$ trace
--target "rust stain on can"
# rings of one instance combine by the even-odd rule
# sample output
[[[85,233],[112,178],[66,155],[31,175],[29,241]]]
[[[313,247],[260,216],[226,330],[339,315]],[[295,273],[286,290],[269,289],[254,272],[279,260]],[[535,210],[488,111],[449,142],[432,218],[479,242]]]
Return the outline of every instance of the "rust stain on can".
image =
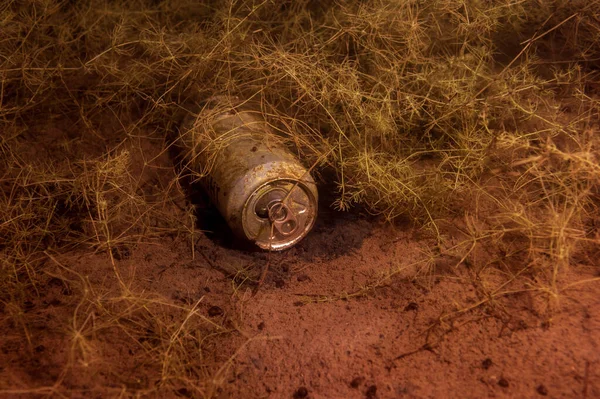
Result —
[[[185,118],[180,131],[180,143],[185,150],[189,170],[196,176],[232,229],[238,236],[254,242],[263,249],[282,250],[293,246],[306,236],[313,226],[316,218],[318,195],[315,183],[309,172],[286,148],[281,138],[274,133],[259,111],[236,98],[226,97],[216,97],[207,101],[198,113]]]

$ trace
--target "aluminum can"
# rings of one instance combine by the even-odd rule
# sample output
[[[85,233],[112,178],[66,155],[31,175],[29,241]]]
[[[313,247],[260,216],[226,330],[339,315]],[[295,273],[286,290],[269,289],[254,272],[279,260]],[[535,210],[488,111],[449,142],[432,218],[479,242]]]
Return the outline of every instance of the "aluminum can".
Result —
[[[288,150],[281,137],[277,135],[265,120],[258,107],[250,105],[234,97],[214,97],[205,102],[197,113],[190,113],[184,118],[180,130],[179,139],[185,154],[186,167],[195,180],[202,184],[213,202],[233,231],[237,236],[255,243],[259,248],[277,251],[292,247],[308,234],[316,221],[318,196],[317,187],[309,172]]]

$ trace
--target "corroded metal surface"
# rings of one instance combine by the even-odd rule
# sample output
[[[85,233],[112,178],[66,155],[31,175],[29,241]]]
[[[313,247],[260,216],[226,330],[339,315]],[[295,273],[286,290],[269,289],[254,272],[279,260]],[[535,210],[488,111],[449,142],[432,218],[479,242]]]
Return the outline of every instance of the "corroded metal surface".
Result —
[[[213,201],[232,229],[238,236],[251,241],[263,249],[282,250],[295,245],[309,232],[315,221],[317,210],[317,188],[309,172],[287,150],[280,137],[275,134],[258,111],[235,98],[217,97],[208,101],[197,114],[186,116],[182,125],[180,139],[185,150],[189,168],[203,185]]]

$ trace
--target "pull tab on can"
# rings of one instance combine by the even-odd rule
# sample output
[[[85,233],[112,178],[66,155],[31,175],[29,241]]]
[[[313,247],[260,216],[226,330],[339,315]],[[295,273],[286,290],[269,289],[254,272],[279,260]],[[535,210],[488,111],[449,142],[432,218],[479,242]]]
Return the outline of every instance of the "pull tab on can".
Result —
[[[236,235],[253,242],[261,248],[271,250],[282,250],[297,244],[312,228],[316,219],[318,195],[316,185],[310,174],[286,148],[281,138],[275,134],[258,111],[235,98],[217,97],[208,101],[198,114],[186,116],[180,130],[180,142],[185,151],[188,169],[202,183],[212,200]]]

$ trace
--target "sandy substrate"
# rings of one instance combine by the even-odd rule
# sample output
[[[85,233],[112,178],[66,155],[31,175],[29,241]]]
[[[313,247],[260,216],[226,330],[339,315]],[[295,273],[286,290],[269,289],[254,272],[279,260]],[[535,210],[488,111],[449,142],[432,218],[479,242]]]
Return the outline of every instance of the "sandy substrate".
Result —
[[[70,397],[115,397],[133,394],[152,397],[198,397],[202,394],[222,398],[457,398],[508,397],[600,398],[600,284],[596,281],[568,285],[598,277],[598,262],[593,256],[572,267],[561,283],[567,289],[549,300],[534,284],[516,289],[500,289],[510,270],[494,265],[476,273],[469,262],[435,254],[434,241],[407,223],[387,224],[364,214],[331,212],[325,199],[313,232],[297,246],[282,253],[268,253],[241,248],[212,208],[198,206],[199,232],[193,245],[185,236],[146,241],[114,252],[114,268],[108,253],[79,250],[47,259],[35,299],[26,301],[23,317],[2,318],[0,325],[0,387],[5,397],[45,397],[67,392]],[[145,176],[149,181],[168,182],[173,173],[166,155],[156,176]],[[177,363],[177,347],[186,348],[202,368]],[[176,390],[159,388],[174,375],[189,383]],[[264,285],[253,296],[254,281],[266,265],[270,267]],[[141,147],[150,160],[153,146]],[[202,392],[190,389],[198,383],[205,388]],[[513,272],[526,266],[512,264]],[[1,315],[6,316],[11,310],[3,307]]]
[[[468,280],[465,265],[438,267],[415,279],[428,240],[418,238],[410,228],[393,227],[353,215],[321,219],[314,232],[300,246],[281,254],[241,251],[204,236],[198,241],[195,261],[186,244],[167,243],[138,246],[129,257],[116,263],[134,290],[159,295],[184,303],[198,303],[199,312],[219,324],[234,327],[214,345],[210,360],[221,365],[214,377],[216,396],[223,398],[326,398],[533,397],[600,398],[600,283],[582,284],[569,289],[553,312],[539,313],[535,297],[524,291],[487,303]],[[52,281],[37,307],[39,325],[33,338],[38,344],[33,354],[23,354],[23,348],[11,347],[11,337],[2,338],[2,378],[11,378],[17,384],[51,385],[68,359],[70,344],[61,334],[61,309],[72,311],[68,289]],[[113,346],[110,334],[97,337],[93,346],[95,353],[102,353],[103,362],[112,361],[108,374],[104,364],[77,364],[66,378],[75,396],[126,382],[129,387],[150,385],[157,376],[135,364],[135,347]],[[91,286],[109,286],[114,283],[112,267],[105,254],[64,257],[61,262],[89,280]],[[240,284],[231,276],[237,270],[259,271],[266,261],[271,265],[265,285],[252,297],[250,284]],[[571,270],[574,281],[592,277],[593,268],[582,266]],[[472,310],[460,314],[460,310],[484,302]],[[183,389],[183,396],[194,396]]]

